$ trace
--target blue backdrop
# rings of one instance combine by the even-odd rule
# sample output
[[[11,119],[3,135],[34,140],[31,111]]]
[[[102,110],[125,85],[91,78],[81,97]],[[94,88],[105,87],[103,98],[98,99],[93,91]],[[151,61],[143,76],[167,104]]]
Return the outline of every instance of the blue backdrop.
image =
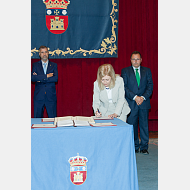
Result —
[[[43,2],[43,0],[32,0],[31,3],[31,58],[39,58],[38,50],[41,45],[45,45],[49,48],[50,58],[90,58],[117,57],[117,51],[118,21],[118,14],[119,0],[95,0],[97,1],[89,0],[57,0],[56,4],[55,0],[47,0]]]

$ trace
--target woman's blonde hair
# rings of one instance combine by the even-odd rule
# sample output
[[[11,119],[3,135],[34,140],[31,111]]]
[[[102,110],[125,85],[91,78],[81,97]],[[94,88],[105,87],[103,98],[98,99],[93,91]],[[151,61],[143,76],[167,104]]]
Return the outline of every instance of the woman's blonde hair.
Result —
[[[98,69],[97,76],[98,87],[99,85],[100,90],[103,90],[105,86],[103,85],[101,81],[104,76],[106,76],[106,75],[111,77],[111,81],[109,87],[110,89],[114,87],[115,85],[116,77],[115,72],[111,64],[105,64],[101,65]]]

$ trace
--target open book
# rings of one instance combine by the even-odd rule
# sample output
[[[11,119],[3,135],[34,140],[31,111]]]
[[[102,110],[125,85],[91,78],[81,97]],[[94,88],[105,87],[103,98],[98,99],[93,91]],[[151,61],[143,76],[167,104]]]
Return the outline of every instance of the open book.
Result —
[[[90,124],[91,126],[96,127],[109,126],[117,126],[117,125],[110,122],[108,123],[100,123]]]
[[[91,117],[95,120],[113,120],[113,118],[108,118],[108,116],[104,116],[100,117],[93,116]]]
[[[41,121],[44,122],[54,122],[55,119],[53,118],[42,118]]]
[[[30,127],[33,128],[56,128],[56,125],[52,124],[34,124]]]
[[[57,127],[61,127],[72,126],[90,126],[89,122],[87,121],[73,120],[59,120],[61,121],[57,121]]]
[[[56,126],[57,122],[58,122],[66,120],[70,120],[74,121],[74,122],[76,126],[76,121],[79,127],[80,122],[78,121],[85,121],[91,124],[91,123],[95,123],[94,119],[91,117],[77,116],[76,117],[70,116],[67,116],[63,117],[55,117],[54,123]]]

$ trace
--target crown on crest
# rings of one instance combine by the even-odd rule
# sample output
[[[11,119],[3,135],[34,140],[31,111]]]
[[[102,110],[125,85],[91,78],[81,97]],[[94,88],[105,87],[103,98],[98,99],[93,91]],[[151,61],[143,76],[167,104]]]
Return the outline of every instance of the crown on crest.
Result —
[[[88,162],[88,159],[86,157],[80,156],[79,157],[79,153],[77,153],[77,156],[69,158],[68,162],[70,163],[70,166],[86,166],[86,162]]]
[[[60,8],[67,9],[68,4],[70,4],[70,1],[69,0],[65,1],[67,0],[43,0],[44,4],[46,4],[46,7],[47,9],[52,8]]]

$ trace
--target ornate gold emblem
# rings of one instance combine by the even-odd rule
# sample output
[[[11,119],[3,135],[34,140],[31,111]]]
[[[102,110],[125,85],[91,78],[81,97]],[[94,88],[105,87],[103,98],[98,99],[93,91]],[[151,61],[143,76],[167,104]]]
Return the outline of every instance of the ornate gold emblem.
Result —
[[[48,0],[44,0],[42,1],[46,4],[46,8],[48,9],[53,8],[60,8],[67,9],[68,4],[70,4],[70,1],[66,2],[64,1],[66,0],[60,0],[62,1],[57,0],[53,1],[52,0],[46,1]]]

